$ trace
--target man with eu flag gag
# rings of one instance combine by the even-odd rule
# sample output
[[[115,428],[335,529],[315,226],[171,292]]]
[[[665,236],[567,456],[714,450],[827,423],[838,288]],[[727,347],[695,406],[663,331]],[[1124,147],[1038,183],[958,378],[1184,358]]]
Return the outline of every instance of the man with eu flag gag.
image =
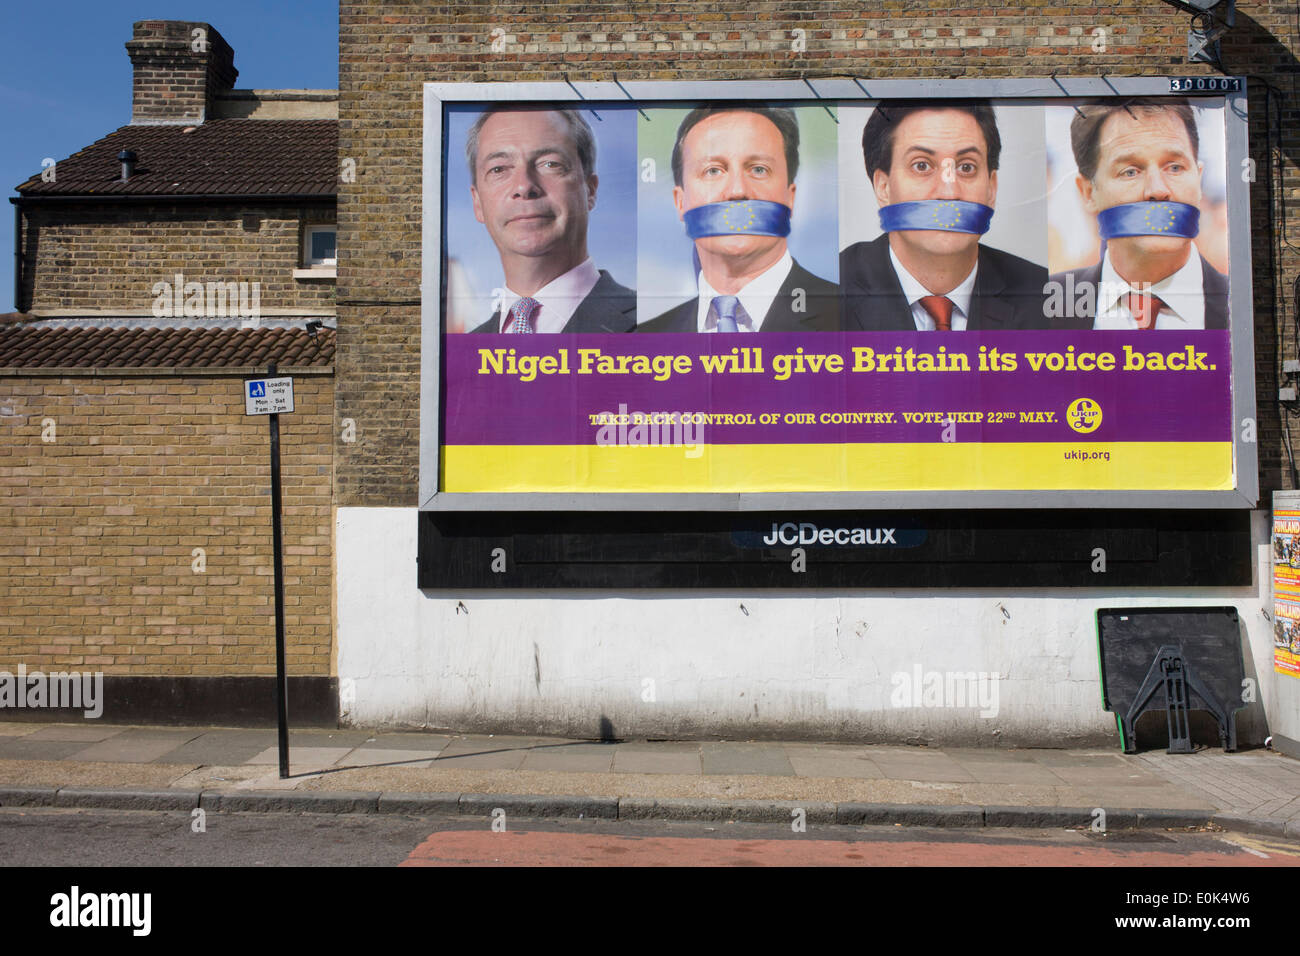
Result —
[[[994,214],[1001,143],[992,107],[985,101],[967,100],[918,104],[884,101],[874,109],[863,130],[862,144],[865,168],[876,195],[882,235],[875,240],[855,243],[841,252],[841,280],[844,290],[844,328],[849,331],[945,331],[1029,329],[1046,327],[1042,307],[1046,268],[979,242]]]
[[[799,159],[799,129],[792,110],[736,104],[693,109],[679,126],[672,158],[675,207],[694,246],[698,296],[638,326],[638,332],[706,332],[835,331],[839,329],[839,287],[808,272],[793,259],[787,247]]]
[[[1201,256],[1192,240],[1198,235],[1203,165],[1199,160],[1199,138],[1192,108],[1182,99],[1142,98],[1078,108],[1071,125],[1071,144],[1078,170],[1076,182],[1085,211],[1096,215],[1103,248],[1100,263],[1052,276],[1053,287],[1063,288],[1071,306],[1057,322],[1059,328],[1120,330],[1221,329],[1228,328],[1228,280]]]

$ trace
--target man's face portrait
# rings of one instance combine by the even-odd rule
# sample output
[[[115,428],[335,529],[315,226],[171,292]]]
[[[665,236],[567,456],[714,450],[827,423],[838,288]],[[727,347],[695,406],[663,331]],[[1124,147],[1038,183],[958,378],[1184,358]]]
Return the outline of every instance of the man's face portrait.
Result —
[[[679,218],[689,209],[717,202],[751,199],[768,200],[793,208],[796,187],[790,180],[786,161],[784,140],[777,126],[764,116],[747,111],[728,111],[709,116],[690,129],[682,143],[682,185],[674,188],[673,195]],[[699,248],[719,255],[749,257],[761,254],[785,243],[784,237],[729,235],[696,239]]]
[[[1091,181],[1080,174],[1075,180],[1085,208],[1091,215],[1117,205],[1142,201],[1173,201],[1195,206],[1200,205],[1203,164],[1197,161],[1184,121],[1173,111],[1137,108],[1134,112],[1117,110],[1105,120],[1099,135],[1096,172]],[[1175,252],[1192,240],[1171,236],[1134,236],[1109,241],[1130,243],[1140,251],[1152,253]]]
[[[589,212],[595,207],[598,177],[585,175],[568,124],[559,113],[544,111],[504,111],[491,114],[480,129],[471,195],[476,219],[484,224],[501,253],[532,257],[549,255],[565,248],[575,248],[585,243]]]
[[[988,146],[979,124],[971,114],[960,110],[938,109],[911,111],[901,119],[893,133],[889,172],[876,169],[872,183],[879,206],[922,200],[961,200],[995,207],[997,173],[989,167]],[[981,240],[979,235],[941,230],[900,230],[892,234],[892,241],[903,242],[919,254],[950,255],[973,248]]]

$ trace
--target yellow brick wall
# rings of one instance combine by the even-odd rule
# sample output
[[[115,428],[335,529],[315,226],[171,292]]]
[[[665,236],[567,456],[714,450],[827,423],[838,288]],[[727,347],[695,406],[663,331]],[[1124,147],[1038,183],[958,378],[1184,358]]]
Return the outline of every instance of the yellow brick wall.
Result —
[[[40,315],[54,310],[136,312],[153,313],[156,282],[174,283],[177,272],[183,274],[186,282],[258,282],[260,309],[292,309],[333,314],[335,297],[333,281],[294,279],[293,270],[301,267],[303,227],[332,223],[335,217],[332,201],[316,207],[205,205],[167,203],[104,205],[88,201],[84,204],[32,205],[25,210],[24,277],[27,298],[22,307]]]
[[[0,377],[0,668],[102,670],[106,675],[161,676],[274,675],[274,609],[268,424],[266,417],[245,417],[240,376],[196,375]],[[332,638],[332,375],[295,375],[295,412],[281,416],[287,664],[290,676],[329,676],[335,671]],[[194,571],[196,547],[205,551],[206,571]]]

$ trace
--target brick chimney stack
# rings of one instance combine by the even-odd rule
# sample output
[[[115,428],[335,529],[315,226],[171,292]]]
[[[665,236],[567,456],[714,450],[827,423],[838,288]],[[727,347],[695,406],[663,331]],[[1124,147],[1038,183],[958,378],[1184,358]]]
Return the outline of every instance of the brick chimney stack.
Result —
[[[134,23],[132,40],[125,44],[134,68],[132,114],[131,123],[136,125],[199,124],[212,115],[213,103],[217,95],[232,88],[238,73],[233,64],[233,50],[217,30],[207,23],[163,20],[147,20]]]

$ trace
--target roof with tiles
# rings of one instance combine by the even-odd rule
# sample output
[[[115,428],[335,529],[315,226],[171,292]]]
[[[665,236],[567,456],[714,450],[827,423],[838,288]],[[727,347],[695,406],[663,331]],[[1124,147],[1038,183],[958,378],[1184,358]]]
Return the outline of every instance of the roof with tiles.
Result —
[[[61,195],[148,196],[181,195],[227,196],[280,195],[334,197],[338,186],[338,123],[334,120],[274,120],[214,119],[195,126],[159,125],[127,125],[54,165],[54,181],[44,181],[38,173],[16,188],[25,197]],[[131,149],[137,156],[134,173],[123,183],[118,152]]]
[[[274,361],[282,368],[331,367],[335,350],[335,330],[321,327],[314,337],[304,329],[106,328],[27,326],[16,324],[0,328],[0,368],[99,368],[187,368],[204,369],[265,366]]]

